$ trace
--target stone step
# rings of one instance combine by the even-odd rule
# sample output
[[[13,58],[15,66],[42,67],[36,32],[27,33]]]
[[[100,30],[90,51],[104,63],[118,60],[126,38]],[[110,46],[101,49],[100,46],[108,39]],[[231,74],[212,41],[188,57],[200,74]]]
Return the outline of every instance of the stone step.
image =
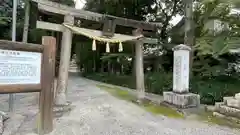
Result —
[[[215,107],[217,107],[221,105],[224,105],[224,102],[216,102],[215,105]]]
[[[225,98],[225,102],[224,100],[226,106],[232,107],[235,108],[240,109],[240,100],[236,99],[233,97],[229,98],[231,97],[227,98]]]
[[[215,111],[219,113],[224,115],[233,117],[238,118],[240,118],[240,109],[235,108],[224,105],[220,105],[216,107]]]
[[[227,103],[228,98],[229,99],[233,99],[235,97],[223,97],[223,101],[226,106]]]
[[[235,94],[235,99],[236,99],[240,100],[240,93],[236,93],[238,94]]]
[[[240,123],[240,119],[233,117],[222,114],[217,112],[213,112],[213,116],[226,119],[228,124],[229,122],[230,124],[230,125],[234,123],[238,124],[238,126],[240,126],[239,123]]]

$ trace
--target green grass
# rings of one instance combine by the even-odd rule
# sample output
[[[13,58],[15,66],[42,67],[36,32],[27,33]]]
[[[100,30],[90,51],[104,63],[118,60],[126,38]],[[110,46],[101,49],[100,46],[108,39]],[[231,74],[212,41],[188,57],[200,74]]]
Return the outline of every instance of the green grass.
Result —
[[[145,110],[146,110],[154,114],[160,114],[168,117],[175,118],[184,118],[184,115],[171,108],[165,106],[153,104],[151,103],[148,104],[144,106]]]
[[[159,105],[154,104],[148,101],[147,101],[142,104],[137,104],[136,102],[137,98],[133,95],[128,92],[127,90],[123,90],[116,87],[110,87],[103,85],[97,85],[99,88],[106,91],[112,95],[120,99],[135,103],[137,105],[138,105],[147,111],[157,115],[160,114],[168,117],[177,118],[184,118],[184,115],[171,108],[165,106]]]

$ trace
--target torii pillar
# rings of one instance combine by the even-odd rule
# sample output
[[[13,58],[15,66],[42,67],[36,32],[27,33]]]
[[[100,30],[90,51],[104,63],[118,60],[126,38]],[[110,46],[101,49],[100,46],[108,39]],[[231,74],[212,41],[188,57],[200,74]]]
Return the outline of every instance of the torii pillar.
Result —
[[[136,43],[135,46],[135,61],[136,67],[135,65],[136,71],[135,69],[136,73],[136,88],[138,92],[138,97],[137,95],[138,101],[136,102],[140,103],[141,103],[141,102],[145,97],[145,89],[144,78],[144,74],[143,57],[143,46],[144,42],[143,39],[140,39],[134,42]],[[136,36],[142,35],[142,31],[141,29],[137,29],[133,31],[133,35]]]
[[[71,30],[67,28],[64,28],[63,31],[61,46],[60,61],[59,72],[59,76],[57,82],[57,88],[56,92],[55,105],[64,105],[62,106],[68,105],[66,97],[66,92],[68,84],[68,73],[70,61],[71,54],[72,40],[72,35],[73,35]],[[65,15],[64,18],[64,23],[72,24],[73,26],[74,22],[74,17],[69,15]]]

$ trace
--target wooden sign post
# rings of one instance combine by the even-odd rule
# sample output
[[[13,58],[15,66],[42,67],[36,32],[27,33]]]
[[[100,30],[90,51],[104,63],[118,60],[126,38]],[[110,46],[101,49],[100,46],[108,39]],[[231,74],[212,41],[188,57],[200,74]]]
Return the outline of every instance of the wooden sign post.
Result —
[[[53,97],[54,93],[53,88],[55,63],[56,43],[56,38],[46,36],[42,38],[42,45],[38,45],[34,44],[5,41],[0,40],[0,94],[21,93],[40,92],[40,105],[39,103],[40,117],[39,134],[43,134],[51,132],[53,129]]]

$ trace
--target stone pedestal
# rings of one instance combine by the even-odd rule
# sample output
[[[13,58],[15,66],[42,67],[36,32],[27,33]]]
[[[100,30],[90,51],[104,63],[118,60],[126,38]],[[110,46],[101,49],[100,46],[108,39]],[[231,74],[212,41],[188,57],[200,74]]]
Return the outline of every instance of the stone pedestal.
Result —
[[[164,101],[168,103],[181,108],[198,107],[200,104],[200,96],[196,94],[190,93],[189,92],[189,60],[191,48],[185,45],[179,45],[173,48],[174,54],[174,60],[173,79],[173,91],[171,92],[163,92],[164,97]]]
[[[228,117],[232,117],[235,118],[240,119],[240,100],[239,95],[240,95],[239,93],[237,94],[233,97],[224,97],[223,102],[219,103],[216,103],[215,106],[215,112],[219,113],[220,114]]]
[[[173,92],[165,92],[163,93],[164,99],[164,101],[175,106],[179,108],[185,108],[198,107],[200,104],[200,96],[196,94],[190,93],[181,94]]]

